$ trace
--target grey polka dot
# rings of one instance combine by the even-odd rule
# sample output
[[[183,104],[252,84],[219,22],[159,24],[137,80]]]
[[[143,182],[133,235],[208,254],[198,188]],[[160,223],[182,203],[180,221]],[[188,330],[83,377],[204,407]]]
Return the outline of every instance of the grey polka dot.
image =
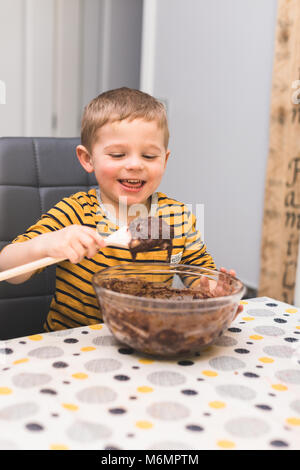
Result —
[[[264,346],[263,351],[267,354],[271,356],[282,358],[290,358],[293,354],[295,350],[295,349],[292,348],[288,346],[282,345],[272,345],[268,346]]]
[[[63,330],[59,330],[51,332],[51,336],[63,337],[66,336],[70,335],[73,332],[69,329],[65,329]]]
[[[154,418],[168,421],[179,420],[189,416],[190,413],[187,407],[184,406],[179,403],[167,402],[161,402],[153,404],[147,408],[147,412]]]
[[[275,326],[261,325],[263,326],[258,326],[254,328],[254,330],[256,333],[268,336],[279,336],[284,334],[285,332],[284,330]]]
[[[19,448],[16,443],[12,442],[13,441],[4,440],[0,440],[0,450],[18,450]]]
[[[98,373],[102,373],[114,371],[118,369],[122,366],[121,362],[117,361],[118,360],[107,358],[109,359],[104,358],[106,359],[95,359],[88,361],[85,365],[85,367],[88,371]]]
[[[209,364],[214,368],[218,370],[225,371],[230,371],[242,368],[243,368],[247,365],[244,362],[236,358],[229,356],[220,356],[209,360]]]
[[[149,446],[147,450],[191,450],[194,449],[187,444],[179,442],[171,441],[163,441],[161,442],[157,442],[150,447]]]
[[[43,359],[55,358],[63,355],[64,353],[63,349],[59,348],[60,347],[48,346],[43,346],[45,347],[40,347],[29,352],[28,355],[34,357],[38,358]]]
[[[102,425],[98,423],[94,423],[85,421],[76,421],[67,429],[66,433],[68,437],[75,441],[82,443],[89,443],[96,440],[105,438],[110,437],[112,433],[110,429],[106,426]]]
[[[298,413],[300,414],[300,400],[296,400],[290,403],[291,410],[292,409]]]
[[[247,314],[252,315],[250,316],[265,317],[270,317],[275,315],[275,312],[266,308],[267,309],[261,308],[259,309],[247,309]]]
[[[107,335],[105,336],[101,336],[94,338],[92,342],[97,346],[114,346],[119,344],[117,340],[112,336],[111,335]]]
[[[51,381],[51,376],[47,374],[35,373],[20,373],[12,378],[12,382],[18,387],[24,388],[28,388],[36,386],[40,386],[45,384]]]
[[[159,372],[154,372],[148,375],[148,380],[153,384],[161,386],[174,386],[182,384],[186,381],[186,378],[181,374],[176,372],[168,371],[157,371]]]
[[[3,420],[11,421],[26,418],[33,415],[37,412],[39,408],[35,403],[29,402],[25,402],[23,403],[19,403],[5,407],[0,410],[0,419],[5,419]]]
[[[223,335],[217,339],[214,344],[218,346],[223,346],[227,347],[236,345],[238,341],[230,336]]]
[[[275,376],[284,382],[294,384],[300,384],[300,370],[286,369],[288,370],[283,370],[276,372]]]
[[[241,417],[239,418],[233,419],[229,421],[225,424],[225,429],[231,434],[238,437],[245,438],[250,438],[259,437],[264,434],[268,432],[270,428],[268,424],[264,421],[260,419],[251,417]]]
[[[116,399],[117,395],[112,389],[107,387],[101,386],[93,386],[95,387],[90,387],[82,390],[77,393],[76,396],[78,400],[85,403],[89,403],[93,404],[98,403],[105,403],[110,402]]]
[[[225,397],[241,399],[242,400],[250,400],[255,398],[256,396],[256,392],[250,388],[242,385],[227,384],[229,385],[221,385],[216,387],[216,392]]]

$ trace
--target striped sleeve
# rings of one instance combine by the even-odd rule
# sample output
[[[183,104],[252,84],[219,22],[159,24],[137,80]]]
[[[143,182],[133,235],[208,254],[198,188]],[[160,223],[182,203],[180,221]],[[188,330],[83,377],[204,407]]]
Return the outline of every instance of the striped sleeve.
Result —
[[[56,231],[64,228],[70,225],[77,224],[84,225],[83,217],[84,213],[81,205],[75,198],[69,197],[62,200],[46,213],[41,216],[41,219],[31,226],[22,234],[16,237],[12,242],[13,243],[26,241],[39,235]]]

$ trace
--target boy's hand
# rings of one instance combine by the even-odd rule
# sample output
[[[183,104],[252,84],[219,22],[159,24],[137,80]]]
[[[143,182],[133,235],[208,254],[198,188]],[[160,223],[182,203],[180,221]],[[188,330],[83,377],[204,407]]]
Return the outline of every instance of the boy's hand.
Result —
[[[85,256],[91,258],[102,248],[106,246],[104,239],[99,235],[95,229],[80,225],[71,225],[55,232],[48,233],[36,238],[36,239],[39,244],[38,250],[39,249],[43,257],[49,256],[57,258],[66,258],[72,263],[79,263]]]
[[[221,267],[220,270],[222,272],[227,273],[232,276],[235,277],[236,277],[236,273],[235,270],[231,270],[227,271],[224,267]],[[237,315],[243,311],[243,305],[239,305],[237,311],[237,312],[234,319],[238,316]]]
[[[227,295],[231,293],[231,288],[230,283],[227,277],[220,275],[217,281],[215,280],[210,280],[204,276],[200,279],[201,291],[208,297],[214,297]],[[233,269],[228,271],[223,267],[219,269],[222,272],[230,275],[236,278],[236,273]],[[235,319],[237,315],[243,311],[243,305],[239,305],[235,316],[233,320]]]

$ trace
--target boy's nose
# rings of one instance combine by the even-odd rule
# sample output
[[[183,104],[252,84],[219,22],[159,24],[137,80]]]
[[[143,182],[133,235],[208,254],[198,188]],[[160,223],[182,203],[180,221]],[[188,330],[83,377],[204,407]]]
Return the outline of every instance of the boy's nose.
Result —
[[[125,165],[126,169],[143,169],[143,161],[140,156],[136,155],[132,155],[127,157]]]

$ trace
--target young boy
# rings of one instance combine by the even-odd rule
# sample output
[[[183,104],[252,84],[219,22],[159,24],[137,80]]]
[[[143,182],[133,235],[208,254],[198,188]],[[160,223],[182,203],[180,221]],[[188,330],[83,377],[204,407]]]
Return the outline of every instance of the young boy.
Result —
[[[67,259],[56,266],[56,288],[44,329],[50,331],[95,323],[99,323],[99,308],[94,293],[91,280],[94,273],[106,267],[132,261],[129,249],[106,246],[105,235],[132,221],[137,215],[157,215],[175,228],[171,263],[195,264],[214,269],[215,265],[195,227],[196,220],[184,204],[156,191],[163,176],[170,153],[168,146],[169,134],[165,107],[154,98],[140,91],[126,88],[121,88],[103,93],[91,101],[84,111],[81,132],[81,143],[76,150],[79,161],[87,172],[94,172],[99,187],[86,192],[79,192],[60,201],[24,233],[3,249],[0,255],[0,271],[48,256]],[[137,260],[156,261],[166,261],[166,252],[153,248],[150,252],[138,253]],[[16,284],[25,281],[36,273],[32,272],[9,280]]]

